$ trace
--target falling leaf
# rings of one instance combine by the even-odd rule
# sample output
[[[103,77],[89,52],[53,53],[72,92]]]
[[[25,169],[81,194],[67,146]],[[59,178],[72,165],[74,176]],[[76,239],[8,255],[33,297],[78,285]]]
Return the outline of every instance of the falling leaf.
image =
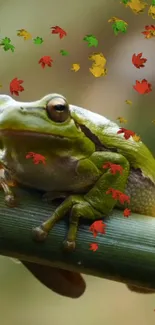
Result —
[[[39,61],[38,63],[41,64],[42,68],[45,68],[45,66],[51,67],[52,65],[53,60],[52,59],[50,56],[43,56]]]
[[[0,41],[0,46],[2,46],[5,52],[6,51],[11,50],[13,52],[14,52],[15,46],[11,44],[11,42],[10,38],[6,37]]]
[[[43,39],[41,37],[37,36],[37,37],[33,39],[34,44],[39,45],[41,45],[43,43]]]
[[[110,169],[111,174],[115,175],[118,171],[121,175],[123,171],[123,167],[122,166],[118,164],[114,164],[110,162],[108,162],[104,164],[103,167],[105,169]]]
[[[123,20],[119,19],[115,17],[113,17],[107,21],[109,22],[113,22],[112,27],[115,34],[115,35],[119,35],[117,34],[121,32],[123,33],[126,33],[128,24]]]
[[[20,29],[22,30],[18,30],[17,33],[18,31],[17,36],[22,37],[23,37],[24,40],[32,39],[32,35],[27,31],[24,29]]]
[[[67,51],[62,49],[61,51],[60,49],[60,54],[62,54],[62,56],[68,56],[69,55],[69,51],[68,53]]]
[[[90,231],[93,232],[93,236],[96,237],[98,233],[105,234],[105,229],[106,225],[105,222],[104,224],[102,220],[98,220],[94,222],[93,223],[89,228]]]
[[[107,69],[102,68],[104,67],[96,66],[92,65],[91,69],[90,67],[89,70],[94,76],[95,77],[101,77],[107,75]]]
[[[26,159],[28,159],[32,158],[34,163],[35,164],[39,164],[40,162],[45,165],[46,163],[46,159],[43,155],[32,152],[30,152],[26,155]]]
[[[139,69],[146,66],[143,64],[146,63],[147,59],[146,58],[142,58],[142,53],[138,53],[137,55],[135,54],[133,54],[132,58],[132,62],[135,67]]]
[[[87,58],[92,61],[94,62],[92,63],[96,66],[100,66],[104,67],[107,61],[103,54],[104,53],[94,53]]]
[[[132,101],[128,100],[125,100],[125,103],[129,105],[132,105]]]
[[[127,208],[123,211],[124,218],[125,217],[129,217],[130,214],[131,216],[131,210]]]
[[[122,117],[118,117],[117,120],[120,122],[118,123],[122,123],[126,124],[127,122],[127,120],[126,119]]]
[[[72,67],[71,70],[76,72],[79,71],[80,67],[80,64],[76,63],[74,63],[73,65],[72,63]]]
[[[10,83],[10,91],[12,95],[15,94],[17,96],[19,96],[19,92],[20,92],[24,91],[24,87],[21,85],[23,82],[23,80],[19,80],[18,78],[14,78]]]
[[[53,26],[55,27],[51,27],[52,33],[53,34],[58,34],[60,39],[64,38],[66,35],[67,37],[67,35],[66,31],[61,28],[58,26]]]
[[[140,94],[146,94],[152,91],[152,87],[151,83],[147,83],[149,82],[145,79],[144,79],[141,81],[136,80],[136,85],[133,86],[134,89]]]
[[[153,37],[155,37],[155,25],[148,25],[150,26],[146,25],[145,27],[145,31],[142,32],[143,35],[145,35],[145,38],[149,39]]]
[[[155,5],[151,5],[148,10],[148,16],[151,16],[152,19],[155,19]]]
[[[98,46],[98,42],[97,38],[93,35],[87,35],[82,39],[88,43],[88,47],[93,47],[91,46],[97,47]]]
[[[96,243],[91,243],[90,246],[90,250],[91,250],[95,252],[98,248],[98,244]]]
[[[146,1],[140,0],[130,0],[132,1],[128,1],[126,5],[126,7],[130,7],[130,9],[134,12],[132,13],[138,14],[143,13],[145,9],[146,6],[148,5]]]
[[[142,141],[141,140],[140,136],[139,136],[135,134],[136,135],[132,136],[133,140],[136,142]]]
[[[122,21],[124,21],[116,17],[113,17],[109,19],[108,22],[108,23],[111,22]]]
[[[128,130],[124,128],[120,128],[118,132],[116,133],[119,134],[124,133],[124,137],[127,141],[132,135],[132,138],[135,134],[136,133],[130,130]]]

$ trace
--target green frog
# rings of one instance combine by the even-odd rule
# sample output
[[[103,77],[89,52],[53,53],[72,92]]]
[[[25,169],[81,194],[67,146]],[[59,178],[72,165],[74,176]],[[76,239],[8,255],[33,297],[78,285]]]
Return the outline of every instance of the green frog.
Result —
[[[1,185],[4,191],[7,205],[13,207],[16,203],[10,182],[15,182],[16,184],[43,191],[48,201],[60,198],[64,199],[48,220],[32,230],[34,239],[43,242],[55,224],[67,214],[70,216],[68,233],[64,242],[64,248],[68,250],[74,250],[79,221],[81,217],[94,221],[110,214],[114,207],[125,208],[113,196],[107,194],[109,187],[118,190],[130,197],[129,209],[134,212],[151,216],[155,216],[155,159],[147,147],[141,141],[137,142],[131,136],[127,141],[123,134],[118,133],[119,126],[105,117],[80,107],[70,105],[64,96],[57,94],[49,94],[39,100],[31,102],[20,102],[6,95],[0,95],[0,161],[1,167],[4,171],[4,175],[0,180]],[[41,154],[45,159],[46,163],[33,164],[32,159],[26,159],[29,152]],[[108,163],[122,166],[122,172],[111,173],[110,169],[104,167]]]

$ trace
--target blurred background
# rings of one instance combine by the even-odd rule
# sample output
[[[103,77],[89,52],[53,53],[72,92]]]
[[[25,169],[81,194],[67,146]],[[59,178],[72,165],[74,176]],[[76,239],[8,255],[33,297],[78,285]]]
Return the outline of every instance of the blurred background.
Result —
[[[25,81],[23,85],[25,89],[17,99],[24,101],[31,101],[39,99],[49,93],[55,92],[63,94],[71,103],[99,113],[113,120],[121,116],[129,121],[125,127],[135,131],[155,154],[154,136],[155,132],[155,126],[152,122],[155,118],[155,38],[145,39],[141,33],[146,25],[155,24],[152,18],[148,16],[148,8],[140,15],[134,14],[130,8],[126,8],[119,0],[64,0],[53,1],[49,0],[13,0],[0,0],[0,38],[9,37],[15,47],[15,52],[0,50],[0,84],[2,84],[1,93],[9,94],[9,82],[16,77]],[[73,325],[95,325],[107,324],[116,325],[150,325],[155,324],[155,295],[140,295],[129,292],[125,285],[89,276],[85,276],[87,284],[87,290],[84,296],[78,300],[67,299],[51,292],[36,280],[21,264],[17,264],[5,257],[0,257],[0,325],[25,325],[29,324],[38,325]],[[92,64],[87,57],[94,52],[102,52],[107,60],[108,75],[97,79],[90,73],[89,68]],[[124,20],[129,24],[127,33],[115,36],[112,30],[111,23],[106,22],[113,16]],[[153,91],[146,95],[140,95],[133,88],[135,80],[147,79],[152,85]],[[34,38],[38,36],[44,39],[43,45],[34,45],[32,40],[24,41],[21,37],[17,37],[18,29],[26,29]],[[148,60],[143,69],[136,69],[131,63],[132,55],[141,51]],[[38,62],[41,57],[49,54],[54,61],[52,68],[42,69]],[[98,48],[88,48],[87,43],[83,41],[84,35],[94,34],[99,42]],[[50,27],[58,25],[67,32],[67,37],[61,40],[57,35],[51,35]],[[80,63],[81,69],[77,72],[71,71],[72,63]],[[65,57],[59,53],[62,48],[71,54]],[[133,105],[126,105],[125,100],[131,100]]]

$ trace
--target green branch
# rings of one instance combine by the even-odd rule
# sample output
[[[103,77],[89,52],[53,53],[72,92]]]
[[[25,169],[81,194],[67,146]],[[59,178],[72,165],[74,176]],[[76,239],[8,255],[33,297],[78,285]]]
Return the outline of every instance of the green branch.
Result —
[[[19,200],[19,204],[17,208],[7,208],[4,201],[4,193],[0,191],[0,254],[21,259],[21,260],[54,266],[83,273],[101,277],[130,284],[151,288],[155,288],[155,218],[133,214],[128,218],[124,218],[122,211],[115,210],[109,219],[103,221],[107,224],[105,235],[98,235],[95,239],[89,229],[89,224],[81,224],[78,233],[76,250],[71,253],[64,252],[62,248],[62,243],[65,237],[67,230],[67,221],[63,220],[55,226],[44,243],[38,243],[32,240],[32,228],[39,225],[42,221],[49,217],[57,205],[53,204],[48,204],[41,201],[41,196],[38,192],[15,189],[14,190]],[[98,250],[94,252],[89,249],[89,245],[93,242],[97,242],[99,246]]]

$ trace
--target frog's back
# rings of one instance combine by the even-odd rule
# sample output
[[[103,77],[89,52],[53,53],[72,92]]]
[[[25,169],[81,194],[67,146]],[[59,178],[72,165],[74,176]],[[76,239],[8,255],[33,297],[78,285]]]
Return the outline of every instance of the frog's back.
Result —
[[[100,115],[82,108],[71,105],[71,114],[74,119],[78,124],[82,126],[82,130],[89,130],[90,137],[95,135],[101,143],[101,144],[110,149],[115,148],[119,154],[120,153],[127,158],[133,168],[140,168],[142,172],[143,176],[148,177],[155,183],[155,160],[153,156],[149,150],[142,141],[135,141],[131,136],[127,141],[124,137],[124,134],[118,134],[120,127],[115,123]]]

